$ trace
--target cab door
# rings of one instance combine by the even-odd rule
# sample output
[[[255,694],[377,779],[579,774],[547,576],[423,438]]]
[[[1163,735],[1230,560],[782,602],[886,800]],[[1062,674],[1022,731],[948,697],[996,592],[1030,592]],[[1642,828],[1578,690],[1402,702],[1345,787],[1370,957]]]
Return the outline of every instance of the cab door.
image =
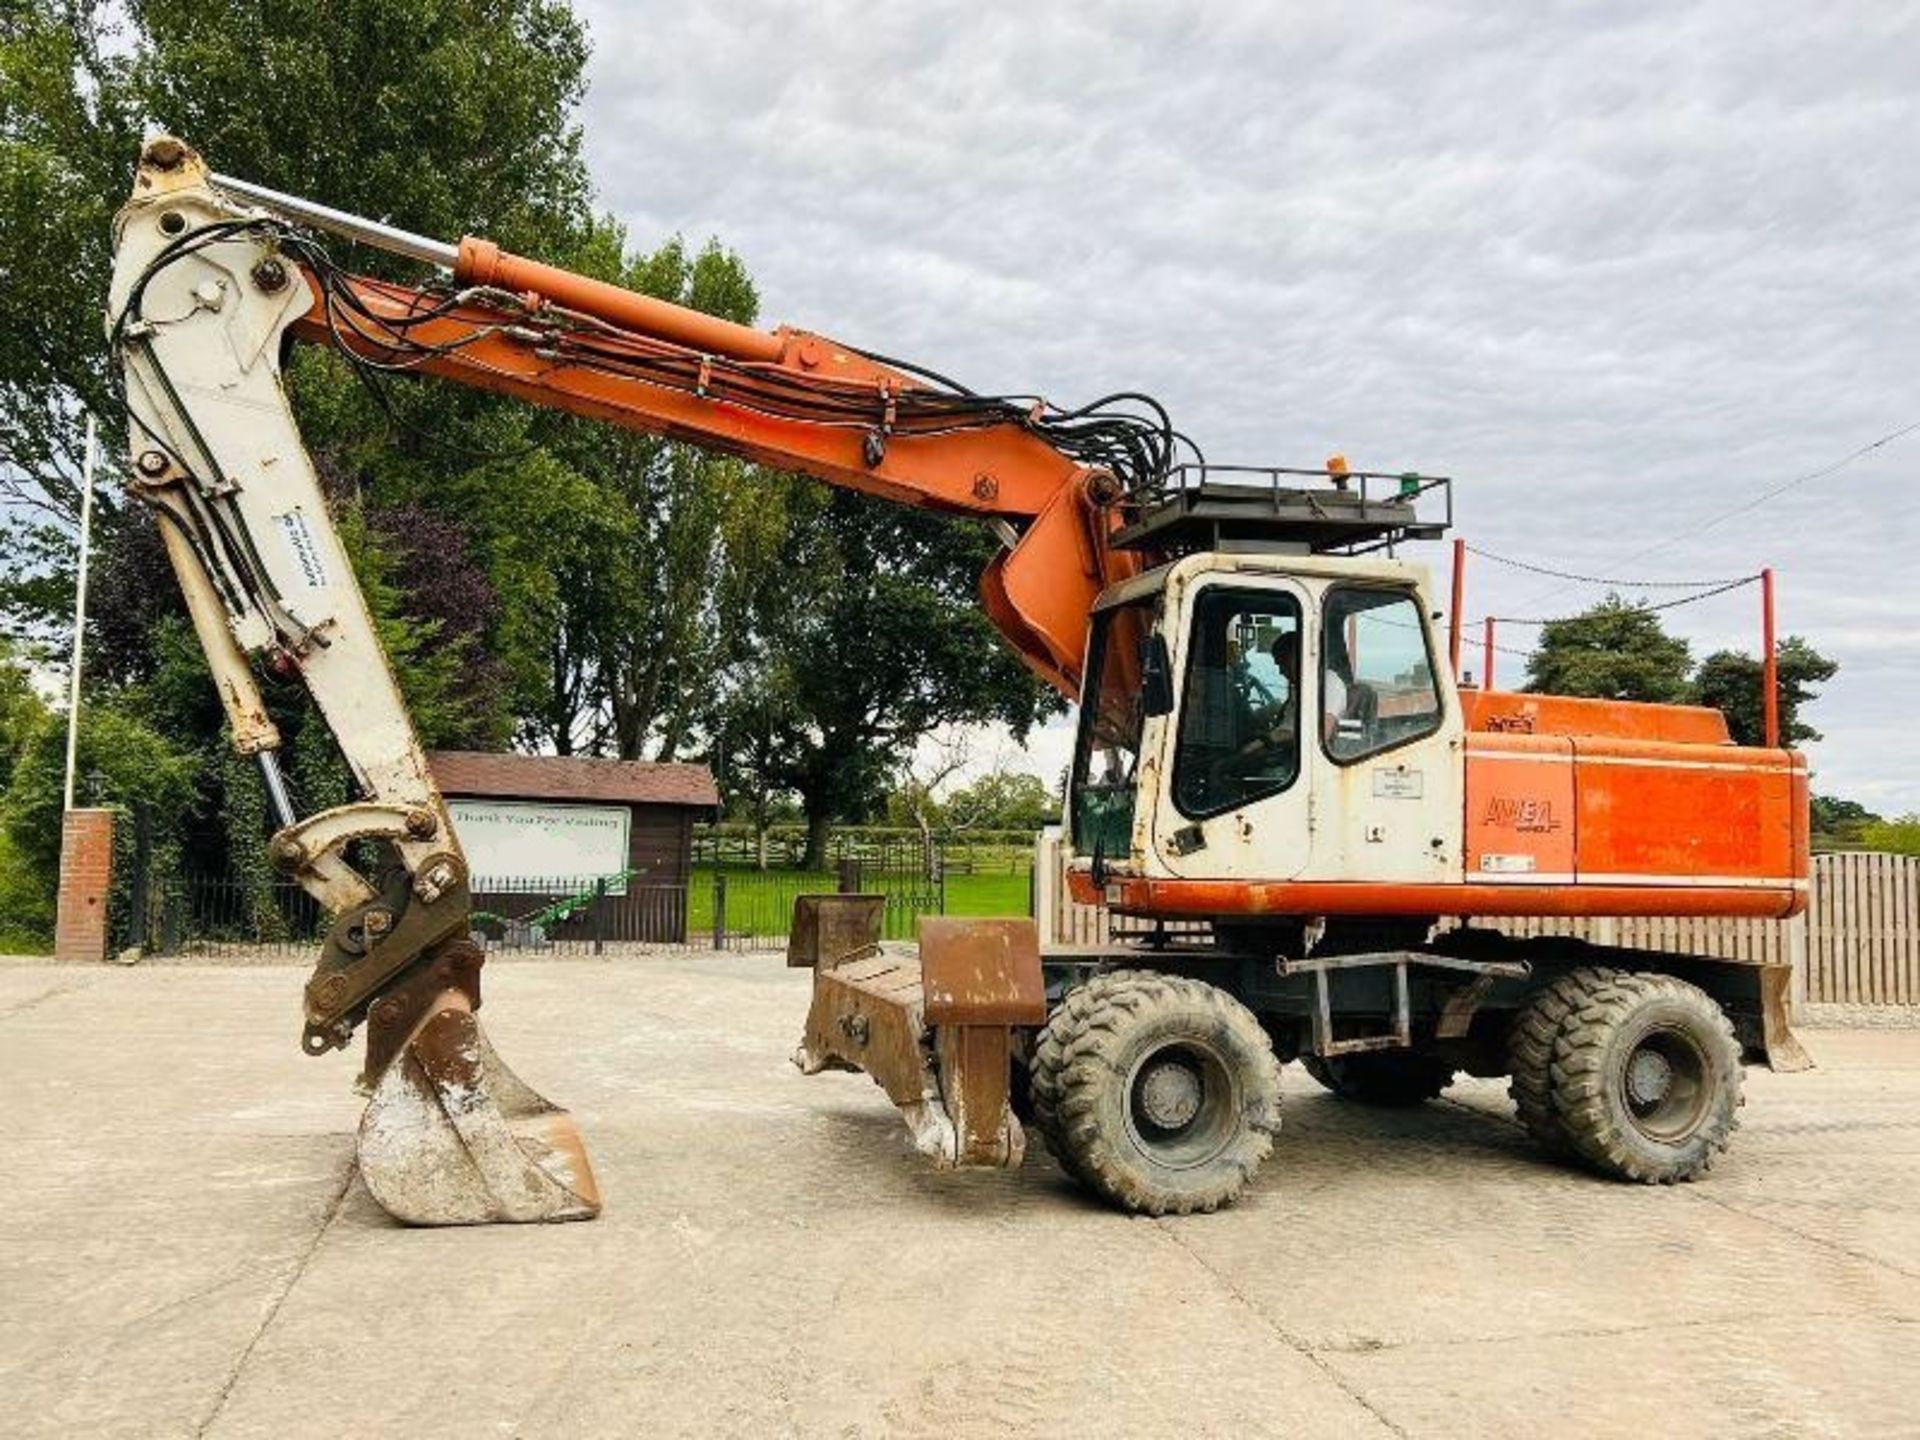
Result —
[[[1152,867],[1162,874],[1183,879],[1289,879],[1307,869],[1312,846],[1309,789],[1302,775],[1314,705],[1310,692],[1311,596],[1301,584],[1286,578],[1246,576],[1202,585],[1191,591],[1172,658],[1178,699],[1156,756]]]
[[[1326,588],[1319,605],[1316,691],[1319,707],[1308,765],[1315,844],[1309,879],[1367,883],[1441,883],[1459,877],[1462,840],[1462,729],[1456,692],[1441,668],[1420,595],[1409,588],[1334,582]]]

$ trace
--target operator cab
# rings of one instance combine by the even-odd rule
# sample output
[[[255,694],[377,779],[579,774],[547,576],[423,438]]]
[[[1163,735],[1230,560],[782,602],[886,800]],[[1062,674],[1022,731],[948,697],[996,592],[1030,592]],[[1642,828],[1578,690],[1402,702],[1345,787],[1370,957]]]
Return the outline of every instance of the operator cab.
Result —
[[[1113,587],[1095,606],[1068,814],[1074,851],[1100,874],[1188,880],[1434,881],[1458,864],[1460,851],[1459,704],[1434,631],[1425,568],[1363,552],[1440,532],[1413,517],[1421,477],[1391,477],[1399,488],[1384,502],[1351,488],[1283,492],[1207,483],[1182,491],[1117,535],[1116,541],[1186,554]]]

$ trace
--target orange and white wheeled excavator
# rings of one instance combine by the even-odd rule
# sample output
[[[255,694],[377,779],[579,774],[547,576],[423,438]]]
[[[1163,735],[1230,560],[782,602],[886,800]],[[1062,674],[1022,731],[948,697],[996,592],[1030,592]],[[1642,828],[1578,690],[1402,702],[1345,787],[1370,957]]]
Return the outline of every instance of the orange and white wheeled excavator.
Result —
[[[1668,1183],[1703,1172],[1733,1132],[1745,1058],[1801,1063],[1787,1020],[1785,969],[1555,939],[1511,940],[1476,921],[1503,916],[1791,916],[1806,902],[1807,770],[1789,750],[1734,747],[1717,711],[1474,690],[1457,684],[1423,568],[1392,557],[1398,543],[1438,537],[1447,482],[1416,475],[1209,468],[1146,397],[1123,395],[1068,411],[1029,397],[986,395],[813,333],[739,326],[467,240],[452,246],[210,172],[189,146],[162,136],[144,146],[132,198],[119,216],[108,322],[130,411],[131,491],[153,508],[241,751],[257,756],[278,825],[271,856],[335,917],[305,994],[304,1049],[322,1055],[367,1029],[361,1169],[378,1201],[409,1223],[560,1220],[597,1214],[601,1198],[575,1124],[500,1064],[476,1021],[482,952],[470,942],[467,869],[290,412],[280,370],[290,340],[329,345],[366,370],[422,372],[711,448],[992,527],[1005,544],[982,578],[982,602],[1010,647],[1081,708],[1069,799],[1073,894],[1144,922],[1203,921],[1110,951],[1040,954],[1032,921],[924,920],[917,954],[881,946],[875,896],[810,897],[799,905],[789,957],[815,970],[801,1066],[867,1070],[902,1110],[917,1146],[941,1165],[1019,1164],[1028,1120],[1069,1173],[1114,1203],[1150,1214],[1212,1209],[1235,1198],[1268,1155],[1279,1120],[1280,1061],[1295,1058],[1339,1096],[1398,1105],[1434,1097],[1459,1073],[1509,1076],[1522,1121],[1543,1144],[1613,1176]],[[349,763],[363,798],[301,819],[281,778],[254,662],[304,682]],[[355,276],[332,262],[321,232],[394,251],[446,273],[417,288]],[[346,847],[369,841],[388,859],[374,879],[348,864]]]

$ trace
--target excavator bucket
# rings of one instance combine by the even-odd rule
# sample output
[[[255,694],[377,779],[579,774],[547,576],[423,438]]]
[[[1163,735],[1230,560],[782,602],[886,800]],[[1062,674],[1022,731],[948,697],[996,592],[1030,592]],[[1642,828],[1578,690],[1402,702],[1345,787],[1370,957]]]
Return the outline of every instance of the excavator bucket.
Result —
[[[1031,920],[920,918],[918,949],[882,945],[883,895],[814,895],[797,897],[788,964],[814,969],[812,1004],[795,1062],[808,1075],[827,1069],[864,1070],[881,1086],[906,1121],[915,1146],[940,1168],[1019,1165],[1024,1155],[1024,1133],[1010,1106],[1012,1029],[1044,1022],[1045,1000],[1035,927]]]
[[[377,1030],[369,1033],[370,1100],[359,1128],[358,1151],[362,1178],[378,1203],[401,1222],[424,1226],[592,1219],[602,1208],[598,1187],[577,1126],[569,1113],[545,1100],[500,1060],[473,1014],[476,986],[451,985],[428,997],[418,1019],[375,1074],[383,1050]]]

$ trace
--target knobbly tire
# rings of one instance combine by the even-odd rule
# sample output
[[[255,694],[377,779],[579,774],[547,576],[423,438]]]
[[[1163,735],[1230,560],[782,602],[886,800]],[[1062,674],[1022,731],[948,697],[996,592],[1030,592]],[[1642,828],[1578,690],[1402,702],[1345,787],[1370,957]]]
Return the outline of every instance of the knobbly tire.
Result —
[[[1733,1027],[1718,1003],[1697,987],[1665,974],[1579,971],[1568,977],[1572,1007],[1553,1036],[1550,1095],[1566,1145],[1577,1158],[1603,1174],[1647,1184],[1670,1184],[1690,1180],[1707,1170],[1729,1143],[1743,1101],[1741,1052]]]
[[[1539,1146],[1553,1156],[1565,1158],[1573,1151],[1553,1099],[1552,1067],[1554,1046],[1561,1029],[1575,1009],[1578,997],[1591,987],[1623,972],[1586,968],[1560,976],[1531,995],[1513,1021],[1508,1040],[1509,1091],[1522,1126]]]
[[[1300,1062],[1312,1078],[1341,1099],[1378,1107],[1410,1107],[1436,1098],[1453,1082],[1455,1068],[1432,1056],[1409,1050],[1392,1050],[1327,1057],[1303,1055]]]
[[[1042,1138],[1062,1169],[1077,1182],[1083,1180],[1060,1135],[1060,1079],[1066,1065],[1066,1044],[1087,1014],[1086,984],[1069,990],[1036,1037],[1028,1065],[1027,1101],[1032,1113],[1032,1127]]]
[[[1069,993],[1051,1016],[1035,1047],[1030,1085],[1036,1126],[1066,1173],[1124,1210],[1154,1215],[1210,1212],[1234,1200],[1268,1156],[1280,1124],[1281,1071],[1259,1020],[1233,997],[1200,981],[1148,971],[1120,971],[1097,977]]]

